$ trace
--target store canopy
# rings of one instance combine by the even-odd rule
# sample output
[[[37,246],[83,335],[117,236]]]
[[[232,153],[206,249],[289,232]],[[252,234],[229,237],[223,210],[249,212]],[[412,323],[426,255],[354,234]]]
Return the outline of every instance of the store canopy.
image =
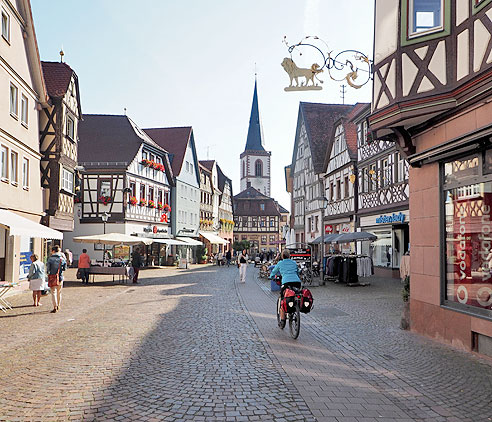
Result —
[[[324,243],[330,243],[334,240],[333,239],[337,238],[340,234],[336,233],[334,234],[329,234],[324,236]],[[308,243],[314,244],[318,244],[323,243],[323,241],[322,236],[320,236],[311,242]]]
[[[157,243],[169,245],[179,245],[184,246],[187,244],[177,239],[159,239],[153,238],[155,239],[150,239],[155,243]]]
[[[371,233],[362,231],[360,232],[354,232],[339,234],[336,238],[332,239],[333,244],[334,243],[348,243],[356,241],[360,241],[369,240],[373,241],[377,239],[377,238],[378,237]]]
[[[211,232],[200,231],[199,234],[209,241],[212,244],[220,244],[225,245],[229,243],[230,242],[226,240]]]
[[[176,239],[189,245],[190,246],[194,246],[203,245],[203,243],[202,242],[192,238],[188,237],[177,237]]]
[[[63,239],[63,233],[42,225],[20,216],[8,210],[0,210],[0,225],[8,229],[11,236],[23,236],[33,238],[56,239],[60,240]]]
[[[154,239],[132,236],[127,235],[119,233],[108,233],[104,234],[85,236],[79,236],[73,238],[74,242],[83,243],[92,243],[96,244],[99,243],[109,245],[134,245],[142,243],[149,245],[153,243]]]

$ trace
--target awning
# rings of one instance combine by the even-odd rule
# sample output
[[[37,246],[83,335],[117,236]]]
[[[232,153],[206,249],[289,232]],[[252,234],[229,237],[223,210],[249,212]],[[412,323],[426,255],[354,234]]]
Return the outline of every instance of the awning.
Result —
[[[83,243],[92,243],[96,244],[98,243],[110,245],[119,245],[123,244],[128,245],[133,245],[143,243],[146,245],[150,245],[154,239],[132,236],[120,233],[108,233],[104,234],[84,236],[73,237],[74,242]]]
[[[378,237],[371,233],[362,231],[360,232],[352,232],[340,234],[339,236],[332,240],[332,242],[341,243],[348,243],[356,241],[370,240],[373,241],[377,239],[377,238]]]
[[[186,243],[179,240],[173,239],[158,239],[156,238],[151,240],[155,243],[157,243],[171,245],[179,245],[183,246],[187,245]]]
[[[188,245],[193,246],[203,245],[203,243],[202,242],[189,237],[177,237],[176,239],[188,244]]]
[[[324,236],[324,243],[330,243],[336,238],[341,235],[338,233],[331,233],[333,234],[328,234]],[[310,242],[307,243],[314,244],[318,244],[323,243],[322,235]]]
[[[11,236],[23,236],[33,238],[56,239],[63,240],[63,233],[42,225],[20,216],[10,211],[1,209],[0,212],[0,225],[8,229]]]
[[[220,244],[225,245],[229,243],[229,242],[215,234],[211,232],[200,231],[199,234],[209,241],[212,244]]]

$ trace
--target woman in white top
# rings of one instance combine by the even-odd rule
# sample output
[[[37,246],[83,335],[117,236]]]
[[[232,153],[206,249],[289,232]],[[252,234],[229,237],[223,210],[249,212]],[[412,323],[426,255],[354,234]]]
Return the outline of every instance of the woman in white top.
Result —
[[[34,303],[33,306],[40,306],[41,291],[43,289],[45,282],[45,267],[43,262],[39,261],[37,254],[32,254],[30,258],[32,262],[28,273],[29,287],[30,290],[33,291],[33,299]]]
[[[246,279],[246,273],[248,258],[248,256],[245,248],[243,250],[238,257],[238,264],[240,276],[240,281],[241,283],[245,283]]]

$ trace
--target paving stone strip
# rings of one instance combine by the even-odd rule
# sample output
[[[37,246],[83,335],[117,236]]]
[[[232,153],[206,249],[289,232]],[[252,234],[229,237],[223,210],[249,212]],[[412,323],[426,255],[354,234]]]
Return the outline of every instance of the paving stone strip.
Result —
[[[329,366],[343,367],[358,377],[364,387],[356,393],[356,398],[367,401],[363,390],[368,388],[377,395],[360,409],[362,415],[352,415],[358,421],[368,417],[380,420],[389,414],[380,410],[389,410],[381,401],[396,407],[411,420],[424,421],[492,421],[492,366],[490,362],[421,337],[410,332],[399,330],[398,325],[401,306],[400,285],[392,280],[374,278],[370,287],[356,289],[334,284],[312,289],[315,299],[315,311],[302,319],[300,341],[305,344],[315,338],[320,352],[314,351],[313,355],[325,354],[324,370],[319,373],[332,376]],[[255,278],[252,271],[249,281],[259,287],[268,299],[267,303],[258,299],[251,301],[251,305],[245,300],[252,314],[261,305],[273,308],[277,295],[269,291],[269,282]],[[346,377],[339,376],[333,383],[331,400],[345,400],[345,407],[350,397],[343,393],[346,389]],[[278,334],[272,332],[270,336],[264,335],[269,343],[272,335],[277,343]],[[337,421],[349,415],[337,416]],[[259,314],[267,313],[266,307]],[[337,393],[336,389],[341,389],[342,393]],[[245,293],[251,295],[249,288]],[[255,319],[261,326],[261,320]]]
[[[264,342],[238,298],[234,282],[236,272],[232,269],[205,268],[164,274],[157,270],[143,273],[142,286],[121,286],[108,288],[90,286],[84,290],[80,287],[66,290],[62,312],[53,315],[37,309],[34,314],[15,307],[15,317],[0,319],[0,336],[9,331],[9,338],[17,347],[1,346],[0,387],[0,421],[245,421],[315,421],[314,417],[273,355],[269,353]],[[21,341],[22,332],[6,330],[1,324],[5,319],[10,330],[17,325],[24,328],[27,341]],[[19,307],[30,303],[30,297],[24,296],[12,299]],[[40,326],[30,332],[27,327],[44,323],[44,335],[40,334]],[[101,295],[99,306],[91,306],[95,299],[91,295]]]

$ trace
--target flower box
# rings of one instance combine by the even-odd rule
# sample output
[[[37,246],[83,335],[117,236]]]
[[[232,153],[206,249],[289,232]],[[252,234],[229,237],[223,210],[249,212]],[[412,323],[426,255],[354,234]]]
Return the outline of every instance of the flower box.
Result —
[[[112,198],[109,196],[101,196],[97,199],[104,205],[107,205],[112,202]]]
[[[147,201],[144,199],[140,199],[139,204],[139,206],[143,207],[147,205]]]
[[[149,200],[148,203],[148,205],[146,205],[150,208],[155,208],[155,202],[153,200]]]
[[[137,205],[138,201],[136,197],[132,196],[130,196],[129,201],[131,205]]]

